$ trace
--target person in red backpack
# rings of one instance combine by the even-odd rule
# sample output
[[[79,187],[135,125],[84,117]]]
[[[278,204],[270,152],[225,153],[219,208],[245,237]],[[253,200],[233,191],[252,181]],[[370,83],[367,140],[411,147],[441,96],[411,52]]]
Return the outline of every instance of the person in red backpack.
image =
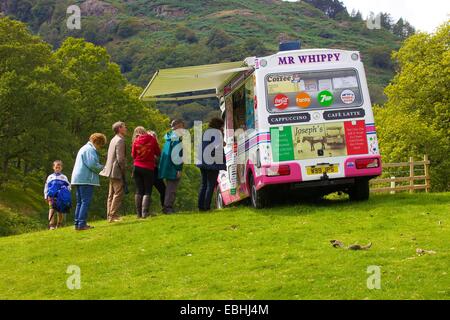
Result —
[[[154,173],[156,165],[156,158],[160,156],[161,152],[159,145],[155,137],[147,132],[147,130],[143,127],[137,127],[134,131],[132,149],[132,157],[134,160],[133,176],[135,181],[136,186],[135,201],[136,214],[138,218],[147,218],[150,213],[151,195],[155,177]]]

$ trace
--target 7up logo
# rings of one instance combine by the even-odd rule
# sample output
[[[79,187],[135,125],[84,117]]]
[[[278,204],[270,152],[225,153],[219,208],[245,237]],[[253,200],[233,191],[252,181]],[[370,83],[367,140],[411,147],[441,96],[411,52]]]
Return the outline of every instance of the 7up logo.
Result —
[[[318,96],[318,101],[321,106],[325,106],[326,107],[331,106],[334,100],[333,95],[330,91],[325,90],[325,91],[320,92]]]

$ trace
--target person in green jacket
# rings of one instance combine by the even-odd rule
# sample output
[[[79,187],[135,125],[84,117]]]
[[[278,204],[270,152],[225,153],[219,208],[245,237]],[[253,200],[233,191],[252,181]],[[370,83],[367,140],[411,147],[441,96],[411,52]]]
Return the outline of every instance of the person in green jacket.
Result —
[[[174,213],[174,205],[176,196],[176,192],[181,178],[183,166],[182,139],[180,131],[184,128],[184,122],[181,120],[173,120],[171,124],[171,130],[164,136],[165,142],[161,154],[158,170],[158,175],[159,179],[166,179],[166,190],[163,209],[163,214],[170,214]],[[172,157],[173,150],[176,149]]]

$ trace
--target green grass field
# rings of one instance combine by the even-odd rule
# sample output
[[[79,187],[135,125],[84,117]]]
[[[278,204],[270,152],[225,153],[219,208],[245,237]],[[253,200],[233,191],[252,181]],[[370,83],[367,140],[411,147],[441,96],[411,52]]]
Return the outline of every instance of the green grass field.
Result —
[[[375,196],[367,203],[351,203],[345,200],[325,200],[321,203],[272,208],[260,211],[239,207],[206,214],[189,213],[158,217],[150,220],[138,221],[128,216],[124,222],[112,225],[102,222],[93,223],[97,228],[80,234],[69,228],[0,238],[0,299],[450,299],[450,193],[442,194],[408,194]],[[81,267],[81,290],[69,290],[65,283],[69,275],[66,271],[70,264]],[[333,238],[348,244],[373,242],[373,248],[368,251],[351,251],[333,248],[329,243]],[[368,266],[381,266],[381,290],[369,290],[367,286]],[[437,252],[421,256],[415,254],[418,248]]]

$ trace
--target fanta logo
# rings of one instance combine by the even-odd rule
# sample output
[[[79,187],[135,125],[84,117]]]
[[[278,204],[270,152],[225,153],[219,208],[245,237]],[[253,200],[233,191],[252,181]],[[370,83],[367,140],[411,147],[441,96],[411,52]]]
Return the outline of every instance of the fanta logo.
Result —
[[[274,99],[274,106],[278,109],[282,110],[287,108],[289,105],[289,99],[286,95],[280,94],[278,94]]]
[[[299,93],[296,98],[296,103],[298,107],[304,108],[308,108],[311,104],[311,98],[309,94],[305,92],[301,92],[303,93]]]

